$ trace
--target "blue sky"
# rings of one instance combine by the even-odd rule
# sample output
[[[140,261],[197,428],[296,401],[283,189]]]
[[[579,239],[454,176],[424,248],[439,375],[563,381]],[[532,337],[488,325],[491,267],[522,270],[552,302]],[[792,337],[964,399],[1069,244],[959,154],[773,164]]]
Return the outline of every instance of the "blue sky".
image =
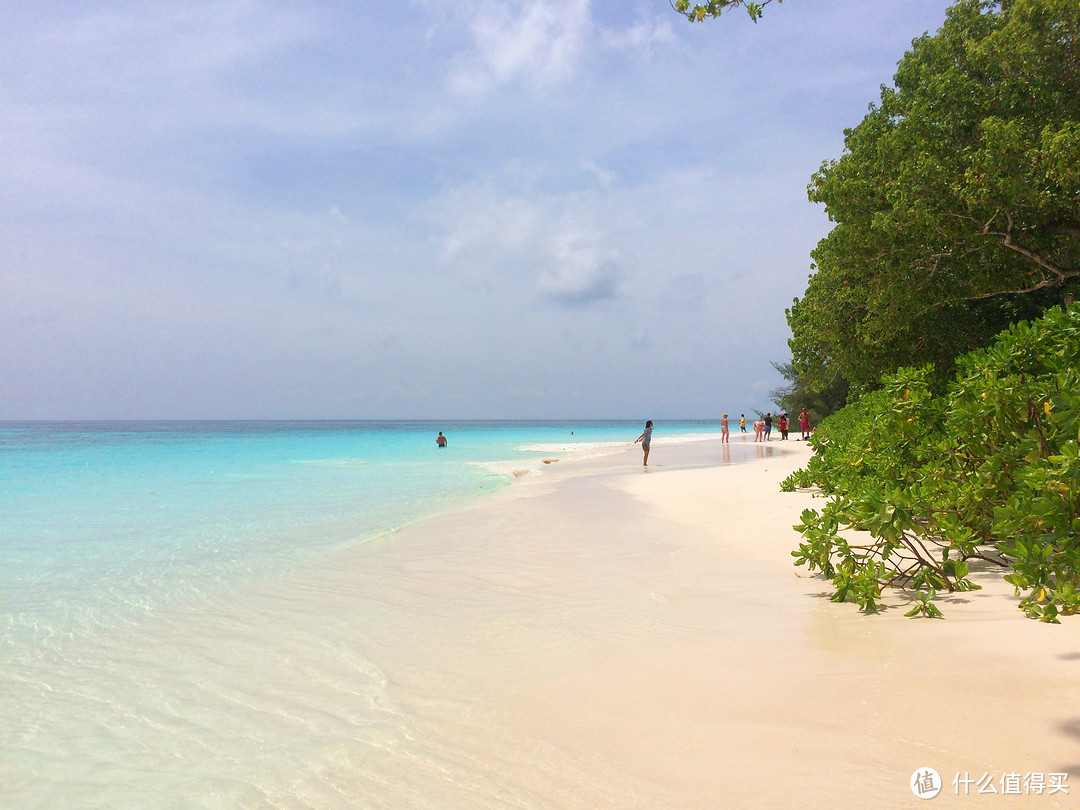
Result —
[[[769,363],[789,359],[784,309],[806,288],[810,251],[830,226],[821,208],[806,201],[805,186],[822,161],[841,155],[844,128],[857,124],[915,37],[942,25],[944,0],[796,0],[770,5],[756,26],[740,11],[693,26],[661,0],[407,0],[403,2],[15,2],[0,8],[0,419],[125,418],[704,418],[770,407],[768,392],[782,382]]]

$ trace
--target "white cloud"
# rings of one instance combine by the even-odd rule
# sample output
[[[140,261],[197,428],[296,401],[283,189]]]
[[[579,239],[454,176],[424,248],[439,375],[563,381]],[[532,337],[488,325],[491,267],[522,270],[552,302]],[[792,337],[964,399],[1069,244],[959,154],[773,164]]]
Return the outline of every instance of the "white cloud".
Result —
[[[370,85],[331,62],[318,48],[334,41],[325,14],[310,8],[301,10],[263,0],[235,3],[204,0],[183,5],[119,4],[105,12],[90,5],[15,29],[3,38],[6,61],[20,66],[21,80],[7,90],[7,103],[0,113],[0,123],[16,137],[35,141],[63,139],[74,154],[94,153],[101,143],[154,149],[188,139],[203,145],[229,130],[314,138],[354,135],[385,123],[388,112],[373,113],[367,101]],[[306,66],[297,57],[314,53]]]
[[[0,415],[423,415],[443,408],[465,416],[561,413],[574,395],[597,416],[622,412],[632,371],[648,361],[656,370],[655,392],[672,392],[667,414],[705,415],[731,389],[749,397],[787,348],[783,308],[805,285],[809,250],[829,226],[822,212],[805,202],[805,184],[822,159],[840,154],[843,127],[856,123],[912,37],[940,22],[947,1],[852,4],[837,0],[792,5],[755,27],[742,15],[711,26],[686,26],[665,3],[642,0],[406,0],[414,15],[397,4],[290,4],[277,0],[196,0],[182,7],[141,3],[16,4],[0,29],[0,71],[6,76],[0,118],[0,288]],[[412,382],[437,377],[441,383],[414,402]],[[359,380],[371,396],[359,405],[347,396]],[[532,406],[548,390],[552,407]]]
[[[598,39],[600,46],[607,49],[621,51],[625,50],[638,52],[651,50],[655,48],[664,48],[677,47],[679,40],[668,20],[641,20],[625,28],[604,28],[599,30]]]
[[[447,190],[427,206],[421,217],[431,227],[441,233],[439,259],[444,266],[455,268],[466,280],[488,282],[508,267],[532,260],[539,235],[543,230],[544,211],[540,205],[520,195],[501,191],[490,184],[476,183]]]
[[[619,273],[616,262],[617,252],[608,246],[605,234],[598,231],[576,230],[568,227],[555,235],[550,246],[546,266],[539,277],[538,288],[545,297],[554,302],[574,307],[581,307],[616,298],[618,294]]]
[[[175,106],[178,94],[185,97],[203,93],[221,83],[223,73],[240,67],[261,65],[316,37],[315,21],[264,3],[245,3],[225,6],[214,1],[176,7],[130,7],[103,12],[62,15],[44,25],[28,28],[15,42],[16,54],[31,76],[57,96],[90,103],[154,102],[161,107]]]
[[[439,231],[441,265],[472,284],[516,288],[519,294],[577,308],[617,297],[620,275],[613,235],[596,223],[598,209],[604,207],[578,193],[547,194],[528,189],[508,190],[494,181],[451,188],[427,205],[419,216],[430,226]]]
[[[450,78],[451,90],[466,95],[476,95],[498,86],[521,80],[534,87],[543,87],[563,83],[573,76],[591,28],[588,0],[533,0],[509,11],[503,3],[483,5],[475,10],[468,26],[472,40],[472,50],[456,58]]]
[[[606,169],[589,160],[582,160],[580,164],[583,169],[595,178],[602,188],[607,188],[617,181],[618,177],[616,173]]]
[[[464,26],[468,32],[469,46],[452,58],[448,84],[455,94],[475,97],[499,87],[520,81],[536,90],[566,84],[577,75],[590,52],[629,52],[640,54],[678,46],[678,38],[668,19],[640,18],[628,25],[599,25],[593,16],[591,0],[524,0],[516,3],[479,1],[460,5]]]

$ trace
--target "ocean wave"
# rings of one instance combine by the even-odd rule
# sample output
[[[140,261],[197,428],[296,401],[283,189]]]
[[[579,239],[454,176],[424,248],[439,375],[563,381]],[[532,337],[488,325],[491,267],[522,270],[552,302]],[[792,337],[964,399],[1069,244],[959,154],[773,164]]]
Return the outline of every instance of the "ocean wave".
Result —
[[[329,458],[327,459],[297,459],[289,461],[289,463],[303,465],[333,467],[342,467],[367,466],[372,464],[371,459],[357,458]]]
[[[633,440],[625,441],[542,443],[522,445],[519,449],[529,452],[556,453],[599,453],[616,452],[634,444]],[[691,433],[675,434],[664,436],[654,436],[652,444],[674,444],[703,441],[718,440],[720,436],[719,432],[713,433]]]
[[[529,444],[520,446],[521,451],[548,453],[593,451],[610,449],[615,450],[625,447],[630,442],[565,442],[563,443],[547,443]]]
[[[719,440],[721,433],[718,431],[713,433],[697,433],[675,434],[667,436],[654,437],[653,443],[671,444]]]
[[[496,475],[519,479],[541,472],[543,465],[548,462],[538,460],[534,462],[524,463],[520,460],[515,461],[475,462],[465,462],[470,466],[478,467]]]

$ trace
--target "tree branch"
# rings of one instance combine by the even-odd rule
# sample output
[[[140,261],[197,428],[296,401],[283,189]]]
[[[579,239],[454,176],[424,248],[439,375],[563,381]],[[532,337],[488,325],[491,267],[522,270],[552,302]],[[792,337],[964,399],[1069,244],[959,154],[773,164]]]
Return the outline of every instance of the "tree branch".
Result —
[[[995,231],[989,230],[997,213],[984,226],[981,232],[984,235],[998,236],[1002,238],[1002,245],[1024,256],[1058,277],[1055,283],[1060,284],[1070,277],[1080,275],[1080,270],[1069,272],[1064,270],[1049,260],[1017,243],[1013,236],[1013,220],[1011,214],[1005,212],[1007,226],[1005,231]],[[1048,284],[1043,286],[1052,286]]]
[[[690,0],[668,0],[671,7],[678,13],[683,15],[692,22],[699,22],[708,18],[719,18],[724,10],[742,7],[747,11],[752,21],[756,22],[762,15],[762,8],[773,0],[722,0],[709,0],[705,3],[692,5]],[[784,0],[777,0],[779,4]]]

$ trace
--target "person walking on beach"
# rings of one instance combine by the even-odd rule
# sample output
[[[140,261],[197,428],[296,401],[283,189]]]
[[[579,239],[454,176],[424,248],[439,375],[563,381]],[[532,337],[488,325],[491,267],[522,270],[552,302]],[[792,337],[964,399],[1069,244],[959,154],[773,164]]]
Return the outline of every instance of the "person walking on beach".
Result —
[[[740,428],[742,433],[747,433],[746,426],[746,421],[745,414],[741,414],[740,419]]]
[[[767,412],[764,418],[764,441],[771,441],[771,435],[772,421],[771,412]]]
[[[764,437],[765,422],[760,419],[753,421],[754,435],[754,442],[759,442],[764,441],[763,435]]]
[[[721,443],[729,443],[728,413],[724,413],[721,422],[722,433],[721,438]]]
[[[805,407],[800,411],[799,418],[801,434],[801,439],[805,441],[809,439],[810,435],[810,417]]]
[[[643,433],[635,440],[635,444],[641,442],[644,455],[643,466],[647,466],[650,449],[653,424],[652,420],[647,420]]]
[[[438,434],[436,441],[439,448],[443,448],[447,447],[447,440],[441,431]]]

